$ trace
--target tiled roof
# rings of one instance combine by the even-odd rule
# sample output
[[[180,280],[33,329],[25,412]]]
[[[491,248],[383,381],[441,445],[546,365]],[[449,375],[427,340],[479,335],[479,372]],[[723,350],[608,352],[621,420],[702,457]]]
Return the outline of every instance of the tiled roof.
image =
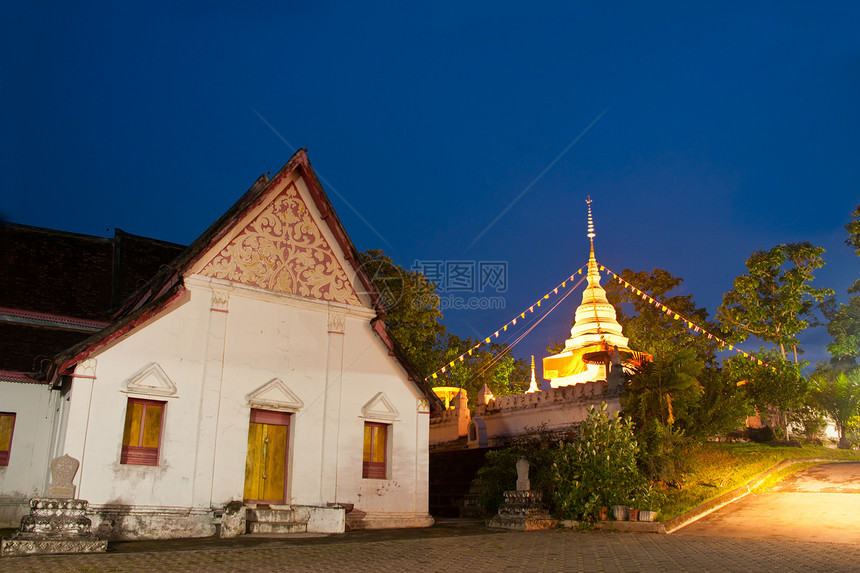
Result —
[[[181,252],[183,247],[171,243],[135,236],[117,229],[114,238],[104,238],[13,224],[0,226],[0,268],[2,272],[0,283],[0,370],[27,372],[39,371],[43,362],[65,349],[78,343],[111,323],[111,311]]]

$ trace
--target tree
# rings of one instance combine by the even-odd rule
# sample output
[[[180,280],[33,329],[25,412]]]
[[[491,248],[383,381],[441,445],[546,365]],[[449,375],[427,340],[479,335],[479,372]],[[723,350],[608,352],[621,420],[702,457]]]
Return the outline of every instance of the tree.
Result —
[[[838,303],[835,298],[830,298],[822,303],[820,307],[822,313],[827,320],[826,327],[829,334],[833,337],[833,341],[827,346],[827,350],[831,354],[833,363],[849,366],[854,365],[857,357],[860,357],[860,296],[851,296],[847,305]]]
[[[805,405],[810,385],[808,380],[800,374],[806,362],[799,363],[785,360],[779,352],[762,348],[758,355],[758,360],[752,361],[744,356],[736,356],[728,359],[725,363],[726,368],[737,384],[742,386],[755,408],[763,415],[771,411],[775,417],[777,425],[782,428],[786,439],[790,439],[790,426]]]
[[[678,350],[662,348],[649,348],[654,360],[645,363],[635,371],[628,383],[623,396],[624,412],[632,418],[638,428],[644,429],[651,423],[658,422],[663,425],[673,425],[678,419],[686,423],[688,414],[702,394],[702,388],[697,379],[703,369],[703,365],[692,349],[688,348]]]
[[[854,248],[857,255],[860,256],[860,206],[859,204],[853,213],[852,212],[851,220],[845,227],[849,234],[849,236],[846,240],[846,244],[850,247]]]
[[[687,328],[686,322],[675,319],[616,281],[611,281],[606,285],[607,299],[616,308],[617,318],[630,342],[629,346],[634,349],[671,349],[692,348],[703,363],[711,363],[715,360],[717,339],[708,339],[705,334],[697,334]],[[683,279],[675,276],[663,269],[657,268],[650,272],[624,269],[621,274],[622,278],[681,315],[712,332],[717,330],[716,326],[708,320],[707,310],[696,305],[691,294],[670,296],[671,292],[681,286]]]
[[[856,368],[846,371],[841,371],[829,368],[816,370],[812,377],[812,386],[810,397],[814,405],[829,416],[835,423],[839,437],[839,448],[846,448],[850,446],[846,436],[850,430],[855,429],[860,413],[860,368]]]
[[[787,346],[793,350],[795,364],[798,360],[798,344],[797,335],[811,324],[805,319],[811,316],[814,304],[833,294],[832,289],[812,287],[809,283],[814,279],[813,272],[824,265],[822,255],[826,250],[805,242],[779,245],[766,252],[757,249],[746,261],[747,274],[738,276],[734,281],[732,290],[725,294],[717,316],[724,329],[734,341],[741,342],[751,335],[777,346],[784,360]]]
[[[835,298],[830,298],[821,304],[821,310],[827,321],[827,330],[834,340],[827,348],[831,354],[833,363],[848,366],[853,366],[860,355],[860,296],[851,296],[847,305],[838,303]],[[860,257],[860,204],[852,214],[852,219],[845,227],[849,235],[845,244],[855,249],[855,253]],[[848,290],[849,294],[860,293],[860,280],[858,278]]]
[[[455,361],[454,367],[447,369],[444,376],[436,379],[447,385],[465,389],[473,405],[481,388],[485,383],[495,396],[503,396],[523,392],[528,386],[530,378],[529,368],[526,361],[512,357],[507,345],[492,343],[469,352],[479,341],[470,337],[462,339],[455,335],[448,334],[444,343],[445,349],[441,360],[437,367]],[[459,355],[463,355],[463,361],[459,360]]]
[[[528,387],[529,378],[527,362],[512,357],[507,346],[496,343],[485,345],[469,353],[478,341],[469,337],[462,339],[454,334],[448,333],[446,327],[440,322],[443,316],[439,308],[439,298],[436,292],[436,285],[419,272],[405,270],[380,250],[369,250],[359,254],[363,268],[370,278],[386,310],[385,322],[392,335],[422,375],[426,376],[456,360],[455,366],[446,368],[446,374],[431,381],[436,384],[465,388],[473,404],[479,390],[485,383],[497,397],[520,392]],[[463,362],[458,357],[464,353]]]
[[[405,270],[394,262],[380,250],[368,250],[360,254],[362,268],[371,279],[386,311],[385,322],[392,335],[412,362],[423,376],[429,375],[443,362],[446,328],[439,322],[442,318],[435,284],[427,280],[423,274]]]
[[[690,412],[688,432],[692,435],[702,438],[717,435],[724,435],[738,428],[743,427],[746,419],[752,412],[747,395],[737,386],[736,382],[725,369],[714,367],[705,367],[698,378],[703,390],[701,396]]]

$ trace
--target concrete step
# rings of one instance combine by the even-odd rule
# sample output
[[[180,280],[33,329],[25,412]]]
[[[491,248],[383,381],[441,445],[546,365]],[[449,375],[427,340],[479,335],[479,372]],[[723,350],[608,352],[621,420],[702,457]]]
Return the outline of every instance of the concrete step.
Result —
[[[246,520],[249,522],[290,522],[295,520],[295,512],[291,509],[252,509],[248,508],[246,515]]]
[[[297,533],[307,533],[307,524],[295,522],[277,522],[273,521],[261,522],[249,522],[247,524],[247,533],[272,533],[276,534]]]

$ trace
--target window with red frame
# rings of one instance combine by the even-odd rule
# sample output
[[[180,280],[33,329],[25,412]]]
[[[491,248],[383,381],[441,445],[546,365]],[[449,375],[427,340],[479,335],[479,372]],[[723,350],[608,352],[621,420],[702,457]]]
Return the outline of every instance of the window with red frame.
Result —
[[[386,465],[386,452],[388,437],[388,425],[379,423],[365,422],[364,429],[363,464],[363,470],[362,477],[373,479],[385,479],[387,470]]]
[[[127,406],[121,453],[121,464],[144,465],[158,465],[161,438],[164,413],[166,402],[129,398]]]
[[[0,466],[8,466],[9,463],[11,447],[16,415],[15,413],[10,413],[0,412]]]

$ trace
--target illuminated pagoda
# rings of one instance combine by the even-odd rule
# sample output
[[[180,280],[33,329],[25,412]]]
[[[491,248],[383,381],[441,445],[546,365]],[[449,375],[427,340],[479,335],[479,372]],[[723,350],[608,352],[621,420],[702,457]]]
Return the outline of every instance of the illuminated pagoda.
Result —
[[[631,350],[628,346],[628,338],[624,337],[621,325],[617,322],[615,309],[608,301],[605,290],[601,287],[599,268],[595,255],[594,246],[595,235],[590,196],[586,201],[588,205],[588,236],[590,243],[590,254],[588,264],[587,285],[583,293],[582,301],[575,313],[575,320],[570,337],[565,342],[565,349],[560,353],[543,359],[543,376],[553,388],[606,379],[613,366],[621,367],[624,361],[651,360],[649,355]]]

